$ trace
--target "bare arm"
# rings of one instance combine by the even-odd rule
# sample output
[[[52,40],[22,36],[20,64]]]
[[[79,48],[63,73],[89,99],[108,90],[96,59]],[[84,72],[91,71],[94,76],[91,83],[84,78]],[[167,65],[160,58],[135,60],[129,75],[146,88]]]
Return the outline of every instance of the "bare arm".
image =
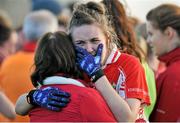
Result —
[[[15,112],[19,115],[20,115],[24,116],[28,114],[29,112],[34,106],[29,104],[26,99],[27,93],[26,93],[22,95],[18,98],[18,99],[16,103],[15,110]]]
[[[110,108],[115,117],[118,122],[130,122],[128,121],[134,122],[136,119],[140,105],[141,104],[140,100],[133,98],[125,100],[121,97],[118,94],[112,87],[107,78],[105,77],[107,76],[102,76],[101,78],[96,81],[95,85],[97,90],[99,91],[106,101],[106,102]]]
[[[5,116],[10,119],[15,119],[16,116],[13,103],[9,100],[3,92],[0,92],[0,102],[1,106],[0,109],[0,113],[1,113]]]

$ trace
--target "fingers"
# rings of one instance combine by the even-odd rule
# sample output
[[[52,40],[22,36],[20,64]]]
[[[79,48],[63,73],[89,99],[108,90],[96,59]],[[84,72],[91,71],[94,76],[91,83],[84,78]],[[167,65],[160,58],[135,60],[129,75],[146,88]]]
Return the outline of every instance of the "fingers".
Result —
[[[53,96],[49,99],[57,102],[65,103],[69,103],[70,101],[70,99],[68,98],[59,97],[55,96]]]
[[[89,54],[86,49],[76,46],[75,49],[78,53],[80,53],[84,55],[89,55]]]
[[[48,106],[46,108],[52,111],[57,111],[55,112],[61,111],[61,108],[59,107],[54,106],[50,105],[46,105]]]
[[[99,44],[97,49],[96,56],[100,56],[101,57],[102,52],[103,48],[103,44]]]
[[[48,104],[48,108],[49,107],[53,108],[51,107],[58,108],[62,108],[67,106],[67,103],[58,102],[54,101],[50,101]]]
[[[84,58],[84,55],[80,53],[77,53],[77,58],[81,59]]]
[[[47,109],[55,111],[59,111],[63,108],[67,106],[67,105],[70,101],[70,99],[68,98],[61,98],[56,96],[52,96],[49,100],[49,101],[46,107]]]
[[[53,97],[53,96],[66,97],[70,97],[70,94],[69,93],[62,90],[56,87],[45,87],[47,88],[43,88],[42,90],[46,90],[49,94],[49,95]]]

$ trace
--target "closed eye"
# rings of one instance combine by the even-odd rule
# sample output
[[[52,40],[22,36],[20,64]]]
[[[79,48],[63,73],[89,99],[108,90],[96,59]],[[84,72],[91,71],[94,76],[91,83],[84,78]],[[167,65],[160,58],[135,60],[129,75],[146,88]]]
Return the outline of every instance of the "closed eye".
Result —
[[[101,41],[99,39],[95,38],[94,38],[90,40],[92,43],[99,43]]]
[[[81,40],[75,41],[75,44],[78,45],[84,45],[85,43],[85,41]]]

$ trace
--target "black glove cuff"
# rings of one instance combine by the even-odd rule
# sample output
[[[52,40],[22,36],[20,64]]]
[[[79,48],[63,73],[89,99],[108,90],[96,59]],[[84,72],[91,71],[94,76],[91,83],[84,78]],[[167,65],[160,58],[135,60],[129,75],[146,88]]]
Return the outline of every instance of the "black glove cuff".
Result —
[[[91,77],[91,81],[94,83],[100,78],[105,75],[104,74],[104,73],[102,69],[100,69],[94,73]]]
[[[33,100],[33,95],[36,90],[31,90],[26,97],[27,102],[32,105],[37,106],[37,105]]]

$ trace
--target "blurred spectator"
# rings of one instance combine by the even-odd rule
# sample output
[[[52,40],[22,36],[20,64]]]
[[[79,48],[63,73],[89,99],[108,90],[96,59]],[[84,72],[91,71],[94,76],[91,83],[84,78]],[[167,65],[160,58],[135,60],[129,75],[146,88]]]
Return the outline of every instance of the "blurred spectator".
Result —
[[[13,103],[8,99],[4,93],[0,90],[0,103],[1,105],[0,110],[0,114],[1,114],[6,117],[10,119],[14,119],[16,116]],[[4,121],[2,120],[0,116],[0,122]]]
[[[147,40],[151,43],[157,56],[159,60],[164,62],[166,66],[166,70],[158,76],[157,81],[156,79],[157,95],[157,101],[154,109],[151,115],[150,120],[150,121],[157,122],[179,122],[180,120],[180,108],[178,108],[180,103],[180,74],[179,76],[180,70],[180,6],[175,5],[171,4],[163,4],[159,6],[150,10],[147,15],[146,17],[147,21],[147,28],[148,36]]]
[[[64,11],[64,6],[63,6],[58,2],[55,0],[31,0],[31,11],[47,10],[51,12],[58,17],[59,21],[60,21],[59,30],[63,30],[62,31],[66,30],[66,26],[61,23],[63,20],[63,24],[66,18],[62,17],[61,16],[63,9]],[[17,51],[21,50],[23,47],[23,45],[27,42],[25,42],[26,40],[23,33],[22,28],[23,28],[21,25],[20,27],[16,29],[16,30],[18,34],[18,43],[16,47]],[[60,15],[60,19],[59,17]]]
[[[10,19],[9,19],[7,14],[2,11],[0,11],[0,64],[2,63],[4,59],[15,52],[17,41],[17,36],[16,32],[12,29],[12,25]]]
[[[59,29],[57,30],[67,32],[67,27],[69,20],[70,17],[62,14],[59,16],[58,17],[58,21]]]
[[[62,12],[63,8],[64,7],[55,0],[32,0],[32,11],[42,10],[43,9],[48,10],[53,13],[53,14],[57,16]]]
[[[6,12],[2,10],[0,10],[0,22],[1,24],[6,26],[7,27],[11,28],[12,27],[12,23],[10,18]]]
[[[31,0],[32,2],[32,11],[43,10],[47,10],[51,12],[55,15],[56,15],[58,19],[59,29],[57,30],[62,31],[66,32],[67,30],[67,25],[70,17],[70,13],[65,11],[69,8],[67,8],[67,9],[57,1],[55,0]]]
[[[24,21],[23,28],[23,32],[24,36],[27,41],[22,50],[19,51],[15,54],[7,58],[3,63],[1,67],[0,76],[0,82],[5,93],[10,99],[14,104],[15,104],[18,97],[22,94],[28,91],[33,88],[33,87],[30,80],[30,76],[31,72],[30,69],[33,64],[34,51],[38,40],[41,36],[48,32],[52,32],[57,31],[58,27],[58,22],[56,17],[50,12],[45,10],[40,10],[42,11],[36,11],[29,13],[26,17]],[[10,120],[12,121],[21,122],[25,122],[29,121],[29,117],[25,117],[17,116],[18,117],[14,120]]]
[[[1,65],[5,58],[14,53],[15,46],[16,40],[17,39],[16,36],[15,32],[12,29],[12,24],[8,16],[4,11],[0,10],[0,65]],[[0,86],[0,102],[1,106],[0,109],[0,113],[4,116],[10,119],[14,119],[15,117],[14,105],[12,103],[6,96],[2,90],[1,85]],[[2,117],[0,115],[0,121],[2,121]]]
[[[128,23],[132,25],[131,26],[135,29],[136,26],[142,22],[138,19],[138,18],[133,16],[129,16],[128,19]]]
[[[159,74],[163,72],[166,68],[163,62],[160,62],[155,54],[155,52],[152,45],[148,40],[147,42],[147,37],[146,24],[144,23],[140,24],[138,24],[135,29],[138,35],[142,37],[146,43],[147,45],[147,53],[146,57],[147,55],[146,59],[148,64],[153,71],[156,77],[157,78]]]

